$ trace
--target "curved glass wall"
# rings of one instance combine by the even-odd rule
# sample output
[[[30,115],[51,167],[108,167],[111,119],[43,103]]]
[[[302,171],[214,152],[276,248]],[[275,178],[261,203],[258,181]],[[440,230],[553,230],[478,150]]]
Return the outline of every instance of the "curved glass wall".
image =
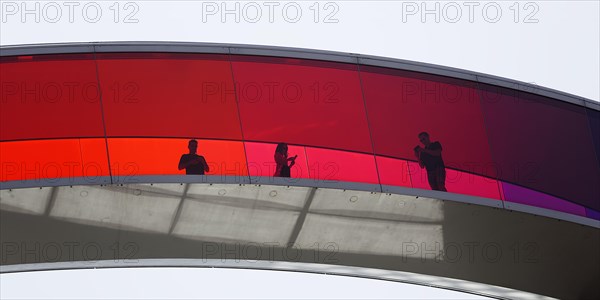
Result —
[[[290,177],[316,180],[350,182],[378,185],[381,192],[393,187],[431,189],[428,171],[420,166],[414,148],[420,145],[419,133],[427,132],[433,142],[439,142],[445,167],[445,186],[448,192],[540,207],[598,219],[600,207],[599,111],[538,95],[482,83],[417,72],[355,64],[292,58],[217,54],[159,53],[99,53],[1,57],[0,153],[2,182],[75,177],[107,178],[105,183],[118,183],[131,176],[146,175],[184,175],[178,164],[191,139],[198,139],[198,153],[205,157],[211,175],[272,177],[277,171],[274,155],[278,143],[289,143],[289,157],[298,155]]]

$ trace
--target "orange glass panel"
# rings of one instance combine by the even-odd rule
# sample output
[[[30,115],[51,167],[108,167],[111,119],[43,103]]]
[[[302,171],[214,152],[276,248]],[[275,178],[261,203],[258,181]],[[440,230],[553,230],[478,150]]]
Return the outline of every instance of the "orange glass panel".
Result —
[[[378,156],[376,156],[377,168],[379,175],[380,181],[382,185],[388,185],[408,187],[412,187],[410,175],[408,167],[408,162],[404,160],[390,158]]]
[[[448,192],[494,199],[501,200],[501,197],[498,184],[496,180],[474,174],[462,172],[446,168],[446,178],[445,185]],[[414,162],[409,162],[409,171],[411,175],[411,180],[414,188],[425,189],[431,189],[428,180],[426,170],[420,168],[418,163]]]
[[[109,138],[108,142],[112,171],[114,176],[160,175],[185,175],[185,170],[178,170],[178,165],[181,155],[189,152],[187,148],[189,139],[130,138]],[[197,154],[204,156],[211,170],[205,175],[232,175],[243,176],[248,175],[246,165],[243,145],[241,142],[206,140],[198,140]]]
[[[373,155],[362,154],[358,153],[308,147],[306,149],[309,170],[311,179],[331,181],[343,181],[379,184],[379,182]]]
[[[93,139],[80,139],[81,156],[83,163],[83,172],[84,176],[88,177],[103,176],[109,176],[109,166],[107,157],[106,140],[103,138],[95,138]]]
[[[104,139],[71,139],[0,142],[1,173],[0,181],[25,180],[33,180],[63,178],[108,176],[108,164]]]
[[[247,142],[245,144],[248,161],[248,168],[251,176],[265,176],[270,177],[274,175],[276,167],[276,164],[274,160],[274,154],[277,144],[269,143],[257,143]],[[289,157],[297,155],[296,164],[291,169],[291,178],[310,178],[309,175],[304,146],[298,146],[288,145],[288,153]]]
[[[246,162],[246,158],[244,150],[244,146],[242,142],[232,141],[206,140],[198,140],[199,144],[198,149],[206,159],[210,168],[210,172],[206,175],[220,175],[243,176],[248,176],[248,171]],[[187,142],[186,140],[185,146],[187,146]]]

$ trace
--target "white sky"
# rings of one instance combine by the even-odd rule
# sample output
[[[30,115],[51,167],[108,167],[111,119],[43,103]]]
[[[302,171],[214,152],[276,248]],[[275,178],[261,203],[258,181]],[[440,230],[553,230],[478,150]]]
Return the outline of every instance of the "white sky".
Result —
[[[331,50],[391,57],[437,64],[466,69],[533,83],[585,97],[596,101],[600,100],[600,1],[472,1],[468,2],[408,1],[303,1],[287,2],[191,1],[142,1],[48,2],[28,1],[23,7],[23,1],[2,1],[0,44],[5,45],[36,43],[104,41],[174,41],[209,42],[272,45]],[[228,14],[222,13],[227,9],[235,11]],[[236,3],[240,8],[235,13]]]
[[[51,271],[32,273],[17,273],[0,275],[1,280],[0,299],[80,299],[84,298],[103,299],[180,299],[184,298],[227,299],[251,298],[258,299],[443,299],[489,299],[489,298],[429,287],[377,280],[330,275],[275,271],[225,269],[216,268],[208,269],[179,268],[145,268],[141,269],[108,269]]]
[[[270,45],[330,50],[399,58],[466,69],[533,83],[600,101],[600,1],[473,1],[469,2],[405,1],[296,1],[286,6],[286,2],[245,2],[227,1],[225,8],[222,1],[121,1],[70,2],[1,1],[0,9],[0,45],[69,42],[111,41],[180,41]],[[421,296],[431,298],[464,298],[470,295],[457,296],[455,292],[389,282],[345,277],[283,272],[213,269],[123,269],[5,274],[0,276],[0,298],[129,298],[203,297],[218,298],[413,298]],[[235,10],[236,2],[239,6],[238,12],[222,15],[224,8]],[[431,14],[423,14],[424,9],[433,10]]]

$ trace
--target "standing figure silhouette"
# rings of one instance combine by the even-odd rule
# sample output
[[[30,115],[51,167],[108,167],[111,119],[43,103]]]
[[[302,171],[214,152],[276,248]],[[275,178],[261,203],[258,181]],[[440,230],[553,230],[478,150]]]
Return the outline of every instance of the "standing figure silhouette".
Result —
[[[189,154],[183,154],[180,159],[178,166],[178,170],[186,169],[186,175],[203,175],[207,172],[209,172],[209,167],[204,157],[196,154],[198,143],[195,139],[191,139],[188,143]]]
[[[274,177],[291,177],[291,168],[295,163],[297,155],[288,158],[288,145],[285,143],[279,143],[276,148],[274,155],[274,159],[276,163],[276,169]],[[290,162],[288,166],[288,161]]]
[[[426,167],[429,184],[432,190],[447,191],[445,185],[446,176],[445,165],[442,158],[442,147],[440,142],[431,142],[428,132],[422,132],[418,136],[419,140],[425,147],[417,146],[413,149],[422,169]]]

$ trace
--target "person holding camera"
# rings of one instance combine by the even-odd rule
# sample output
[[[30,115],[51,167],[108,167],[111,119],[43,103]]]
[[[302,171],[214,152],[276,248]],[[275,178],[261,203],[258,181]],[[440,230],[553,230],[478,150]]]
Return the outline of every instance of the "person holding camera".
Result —
[[[429,184],[432,190],[447,191],[445,185],[446,176],[445,165],[442,158],[442,145],[437,141],[435,142],[431,142],[428,132],[421,132],[418,136],[419,140],[424,146],[424,148],[418,145],[414,149],[415,156],[417,157],[419,164],[421,168],[426,168]]]
[[[298,155],[293,156],[288,158],[288,145],[285,143],[279,143],[276,148],[275,152],[274,157],[276,164],[276,169],[274,177],[291,177],[291,167],[294,165]],[[288,166],[288,161],[290,162]]]
[[[209,167],[204,157],[196,154],[198,144],[197,140],[193,139],[188,142],[189,154],[183,154],[180,159],[178,166],[178,170],[186,169],[186,175],[203,175],[207,172],[209,172]]]

